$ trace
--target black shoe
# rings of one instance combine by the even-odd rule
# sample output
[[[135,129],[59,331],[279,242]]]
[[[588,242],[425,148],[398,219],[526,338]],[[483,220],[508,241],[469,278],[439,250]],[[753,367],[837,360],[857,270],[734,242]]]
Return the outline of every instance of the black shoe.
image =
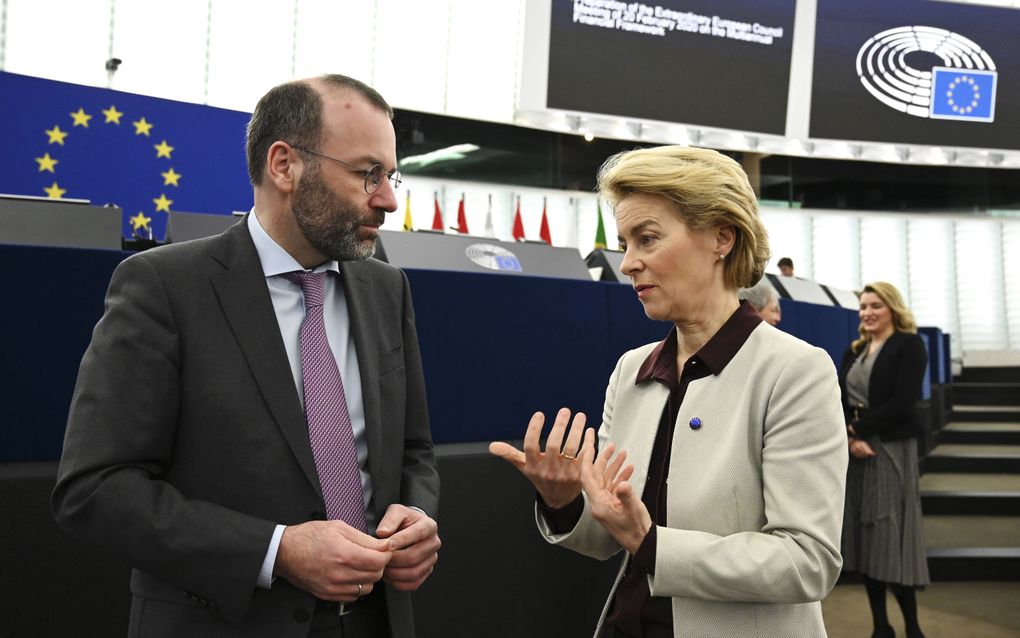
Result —
[[[880,628],[876,627],[871,636],[871,638],[895,638],[895,631],[891,625],[886,625]]]

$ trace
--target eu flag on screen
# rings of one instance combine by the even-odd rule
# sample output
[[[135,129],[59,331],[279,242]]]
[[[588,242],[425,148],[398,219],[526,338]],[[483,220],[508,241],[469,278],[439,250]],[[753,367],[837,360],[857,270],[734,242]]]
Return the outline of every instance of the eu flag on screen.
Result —
[[[930,117],[937,119],[949,119],[982,122],[993,122],[994,114],[997,72],[959,68],[935,67],[932,71],[932,98],[930,106]]]
[[[169,212],[230,213],[251,208],[252,193],[247,177],[243,134],[250,114],[240,112],[19,75],[0,72],[0,138],[4,142],[0,160],[0,193],[54,198],[85,199],[98,206],[115,205],[124,211],[122,227],[125,236],[143,235],[163,240]]]

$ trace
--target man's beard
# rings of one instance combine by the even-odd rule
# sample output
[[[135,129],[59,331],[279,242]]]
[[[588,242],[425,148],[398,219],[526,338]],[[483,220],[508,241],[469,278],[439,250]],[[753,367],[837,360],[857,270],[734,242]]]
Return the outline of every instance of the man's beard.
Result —
[[[355,204],[332,191],[321,178],[319,163],[309,164],[296,189],[292,206],[296,222],[307,240],[319,253],[338,261],[354,261],[368,259],[375,254],[376,240],[363,240],[359,238],[359,228],[362,223],[383,223],[384,211],[362,213]]]

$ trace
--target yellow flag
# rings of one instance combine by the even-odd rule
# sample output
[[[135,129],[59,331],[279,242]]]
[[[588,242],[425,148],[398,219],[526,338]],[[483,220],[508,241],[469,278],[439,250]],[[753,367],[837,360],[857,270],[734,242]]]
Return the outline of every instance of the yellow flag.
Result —
[[[410,191],[408,190],[407,192],[405,213],[403,225],[403,231],[413,231],[413,225],[411,211],[411,200]]]

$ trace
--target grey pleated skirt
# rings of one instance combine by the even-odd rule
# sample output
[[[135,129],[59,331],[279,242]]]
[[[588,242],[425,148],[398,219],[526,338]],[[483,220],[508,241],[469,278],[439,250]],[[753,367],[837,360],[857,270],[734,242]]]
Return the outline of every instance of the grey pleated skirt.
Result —
[[[850,458],[847,480],[842,542],[843,570],[862,573],[874,579],[901,586],[921,588],[930,583],[923,532],[919,490],[917,444],[916,439],[883,442],[876,436],[867,440],[878,456],[865,459]]]

